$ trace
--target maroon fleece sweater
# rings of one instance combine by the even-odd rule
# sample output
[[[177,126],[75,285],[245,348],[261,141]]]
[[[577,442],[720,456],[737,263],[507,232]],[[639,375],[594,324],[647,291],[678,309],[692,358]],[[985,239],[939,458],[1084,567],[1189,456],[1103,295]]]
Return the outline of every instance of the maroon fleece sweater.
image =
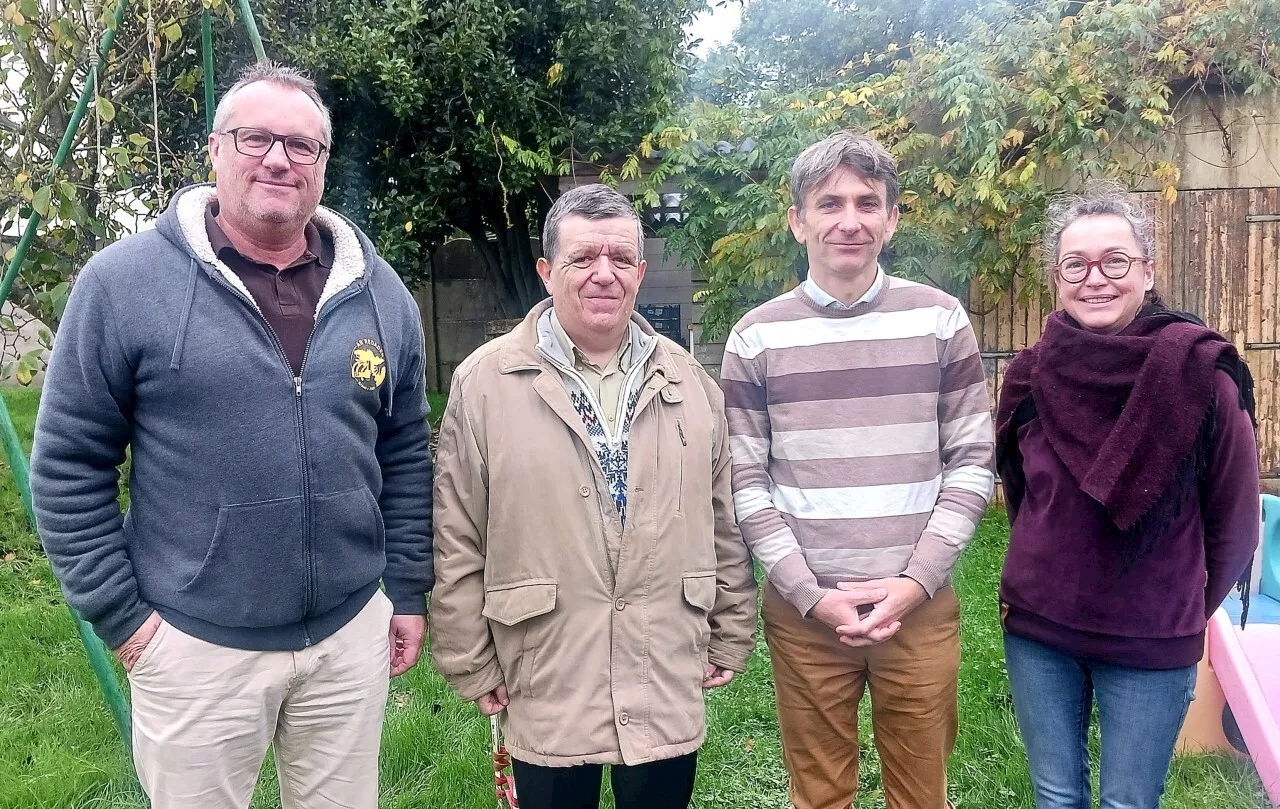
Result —
[[[1146,669],[1176,668],[1196,664],[1202,655],[1207,618],[1221,603],[1252,557],[1259,535],[1258,459],[1253,428],[1247,412],[1240,407],[1237,387],[1229,375],[1219,370],[1215,376],[1216,429],[1212,458],[1198,496],[1191,496],[1152,552],[1126,565],[1125,538],[1099,503],[1086,495],[1050,446],[1036,418],[1019,428],[1018,441],[1026,487],[1020,507],[1010,510],[1011,538],[999,588],[1007,632],[1039,642],[1071,655],[1100,662]]]

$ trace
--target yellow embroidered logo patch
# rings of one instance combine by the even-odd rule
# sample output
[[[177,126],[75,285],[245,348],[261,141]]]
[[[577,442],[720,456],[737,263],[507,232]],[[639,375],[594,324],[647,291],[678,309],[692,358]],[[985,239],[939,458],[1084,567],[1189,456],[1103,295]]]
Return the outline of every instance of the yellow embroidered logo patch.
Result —
[[[363,338],[358,341],[353,350],[351,360],[351,375],[361,388],[370,391],[376,390],[385,381],[387,370],[385,354],[382,347],[373,339]]]

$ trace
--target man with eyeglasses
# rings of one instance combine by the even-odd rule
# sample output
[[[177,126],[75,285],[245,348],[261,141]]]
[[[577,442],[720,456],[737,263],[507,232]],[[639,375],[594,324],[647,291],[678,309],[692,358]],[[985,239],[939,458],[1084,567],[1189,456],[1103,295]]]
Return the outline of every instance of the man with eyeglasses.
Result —
[[[250,67],[220,101],[209,146],[217,182],[182,189],[152,230],[125,239],[94,255],[78,276],[55,343],[36,427],[32,479],[39,532],[65,595],[121,660],[131,682],[134,764],[154,809],[247,807],[267,748],[273,746],[284,808],[376,807],[379,745],[389,679],[416,664],[425,632],[426,592],[432,587],[431,524],[432,474],[425,393],[423,337],[418,309],[403,283],[351,221],[319,205],[331,139],[330,117],[312,82],[294,69],[266,63]],[[118,504],[118,471],[130,452],[130,507],[123,514]]]

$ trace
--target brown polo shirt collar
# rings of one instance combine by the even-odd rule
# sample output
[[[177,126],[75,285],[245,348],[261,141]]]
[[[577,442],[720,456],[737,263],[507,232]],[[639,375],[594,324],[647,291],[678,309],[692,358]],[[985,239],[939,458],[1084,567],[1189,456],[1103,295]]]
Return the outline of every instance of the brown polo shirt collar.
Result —
[[[303,254],[285,269],[314,261],[327,269],[331,269],[334,261],[334,249],[332,241],[323,238],[319,230],[312,222],[308,222],[304,230],[304,237],[306,241],[306,248]],[[237,256],[241,256],[216,220],[219,210],[219,204],[215,201],[206,208],[205,224],[213,252],[220,259],[226,262],[223,250],[233,250]]]

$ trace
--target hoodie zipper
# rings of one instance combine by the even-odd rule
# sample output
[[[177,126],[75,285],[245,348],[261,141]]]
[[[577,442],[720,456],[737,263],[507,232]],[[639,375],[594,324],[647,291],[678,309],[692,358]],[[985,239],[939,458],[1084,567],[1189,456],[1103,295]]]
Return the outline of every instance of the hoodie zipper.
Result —
[[[219,272],[211,273],[219,283],[248,305],[265,326],[293,383],[295,398],[295,409],[302,487],[303,558],[306,570],[304,616],[302,620],[304,647],[314,645],[309,633],[306,616],[314,606],[315,596],[315,581],[314,558],[312,551],[312,522],[307,444],[305,434],[303,399],[303,376],[313,341],[323,315],[357,293],[353,292],[332,298],[316,315],[314,324],[307,341],[298,374],[294,375],[281,341],[271,324],[255,303],[229,283]]]

